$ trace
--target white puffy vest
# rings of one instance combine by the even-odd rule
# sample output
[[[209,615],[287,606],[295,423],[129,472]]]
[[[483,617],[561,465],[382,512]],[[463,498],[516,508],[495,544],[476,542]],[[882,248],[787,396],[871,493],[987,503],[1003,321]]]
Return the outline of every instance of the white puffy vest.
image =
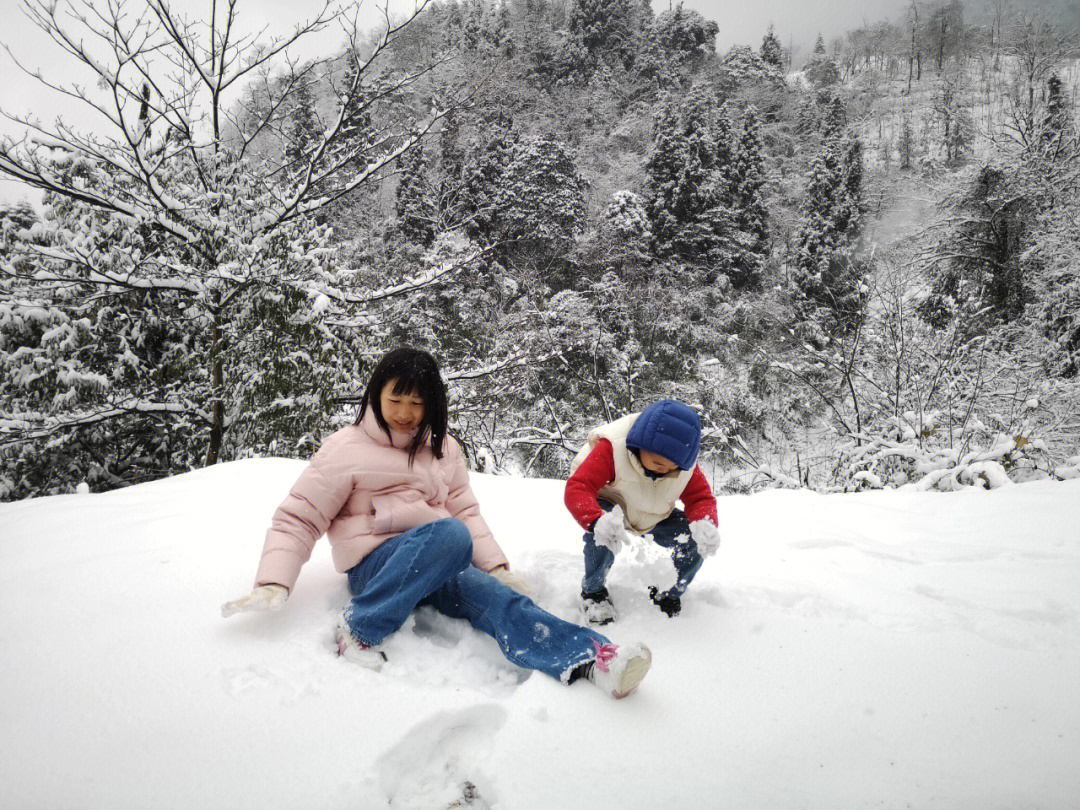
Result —
[[[639,413],[633,413],[591,431],[585,444],[571,462],[571,475],[581,465],[601,439],[606,439],[612,444],[614,460],[615,478],[598,492],[598,497],[621,505],[628,529],[641,533],[649,532],[655,525],[668,517],[674,509],[677,501],[693,474],[693,470],[678,470],[657,478],[649,477],[636,455],[626,446],[626,438]]]

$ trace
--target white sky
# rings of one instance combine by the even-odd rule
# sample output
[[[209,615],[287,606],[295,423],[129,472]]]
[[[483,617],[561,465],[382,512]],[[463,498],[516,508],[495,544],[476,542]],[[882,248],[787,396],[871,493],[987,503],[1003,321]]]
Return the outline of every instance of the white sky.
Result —
[[[722,52],[736,43],[758,46],[770,22],[786,48],[793,38],[797,48],[806,46],[821,32],[828,40],[868,21],[898,17],[908,0],[685,0],[684,5],[719,23],[718,47]],[[46,124],[60,115],[86,129],[96,126],[92,114],[22,73],[6,52],[0,51],[0,110],[19,115],[30,112]],[[0,40],[27,69],[41,68],[48,78],[76,79],[75,66],[23,13],[20,0],[0,0],[1,27]],[[284,33],[295,23],[316,13],[321,6],[320,0],[240,0],[240,20],[246,31],[268,26],[268,33]],[[208,19],[212,0],[173,0],[173,7],[192,18]],[[18,184],[0,178],[0,202],[37,198],[37,194]],[[310,39],[308,53],[313,54],[321,48],[338,48],[342,35],[330,32]],[[373,0],[366,0],[362,8],[368,27],[377,23],[379,12]],[[0,117],[0,135],[17,136],[21,131],[18,126]],[[654,0],[654,8],[659,12],[668,9],[668,0]],[[128,8],[138,8],[143,0],[128,0]],[[399,0],[402,8],[407,0]]]
[[[87,80],[89,73],[51,41],[26,15],[20,0],[0,0],[0,41],[11,53],[0,50],[0,110],[8,114],[23,115],[30,113],[46,126],[60,115],[84,131],[111,126],[86,106],[46,87],[19,68],[12,57],[29,70],[40,70],[46,78],[61,84]],[[316,15],[323,6],[322,0],[241,0],[238,4],[238,22],[241,31],[253,32],[265,29],[266,36],[286,34],[297,24]],[[290,53],[307,59],[340,48],[345,38],[340,28],[333,28],[301,39],[300,50],[290,49]],[[171,7],[190,20],[209,20],[212,0],[171,0]],[[22,199],[37,200],[38,193],[18,183],[0,178],[0,203]],[[371,28],[379,21],[381,14],[373,0],[366,0],[361,7],[361,28]],[[22,128],[4,117],[0,117],[0,136],[21,137]],[[391,0],[391,9],[411,7],[411,0]],[[126,0],[126,6],[133,11],[143,7],[143,0]],[[218,0],[219,18],[226,4],[225,0]],[[59,0],[60,8],[69,8],[69,0]]]
[[[683,0],[684,7],[693,9],[719,24],[718,48],[722,53],[734,44],[759,45],[770,23],[774,25],[783,46],[788,47],[792,37],[797,50],[811,45],[820,32],[827,42],[849,30],[884,19],[896,21],[908,4],[910,0]],[[653,7],[658,12],[667,11],[670,0],[653,0]]]

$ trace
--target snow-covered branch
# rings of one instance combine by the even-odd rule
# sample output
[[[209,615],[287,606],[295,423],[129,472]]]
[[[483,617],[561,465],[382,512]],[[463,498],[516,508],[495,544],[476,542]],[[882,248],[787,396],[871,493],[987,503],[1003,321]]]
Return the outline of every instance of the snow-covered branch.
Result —
[[[128,400],[114,403],[109,406],[85,411],[73,411],[60,416],[40,413],[15,413],[0,417],[0,445],[36,440],[60,432],[93,425],[133,414],[181,414],[194,412],[191,406],[181,403]]]

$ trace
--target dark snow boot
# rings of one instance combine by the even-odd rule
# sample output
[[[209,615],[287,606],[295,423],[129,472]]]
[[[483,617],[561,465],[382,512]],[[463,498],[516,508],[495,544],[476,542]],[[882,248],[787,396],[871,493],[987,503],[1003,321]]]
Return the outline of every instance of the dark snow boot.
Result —
[[[657,586],[650,586],[649,592],[651,600],[658,606],[660,610],[670,618],[677,616],[681,609],[681,600],[679,596],[672,595],[668,592],[659,593]]]
[[[592,625],[602,625],[610,623],[618,617],[605,586],[596,592],[588,593],[582,591],[580,607],[583,614],[588,623]]]

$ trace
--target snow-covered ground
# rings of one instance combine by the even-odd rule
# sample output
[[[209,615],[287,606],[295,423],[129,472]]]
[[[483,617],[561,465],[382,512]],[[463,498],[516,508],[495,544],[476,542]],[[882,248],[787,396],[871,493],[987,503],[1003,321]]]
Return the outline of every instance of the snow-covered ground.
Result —
[[[615,702],[584,682],[569,687],[507,665],[493,642],[459,622],[422,610],[387,644],[390,662],[380,674],[358,668],[332,654],[332,626],[348,595],[323,539],[282,612],[221,619],[220,603],[249,589],[269,517],[304,464],[285,460],[249,460],[106,494],[62,496],[0,505],[0,808],[260,808],[440,808],[449,805],[531,810],[587,808],[1076,808],[1080,793],[1080,481],[1031,483],[999,490],[936,494],[897,491],[828,496],[783,490],[721,500],[723,547],[703,568],[674,621],[648,604],[645,586],[673,579],[667,558],[640,544],[621,554],[608,585],[624,617],[608,633],[617,641],[645,640],[653,649],[654,667],[635,695]],[[575,618],[580,536],[562,505],[560,482],[476,476],[473,483],[486,517],[516,568],[538,587],[540,603],[565,618]]]

